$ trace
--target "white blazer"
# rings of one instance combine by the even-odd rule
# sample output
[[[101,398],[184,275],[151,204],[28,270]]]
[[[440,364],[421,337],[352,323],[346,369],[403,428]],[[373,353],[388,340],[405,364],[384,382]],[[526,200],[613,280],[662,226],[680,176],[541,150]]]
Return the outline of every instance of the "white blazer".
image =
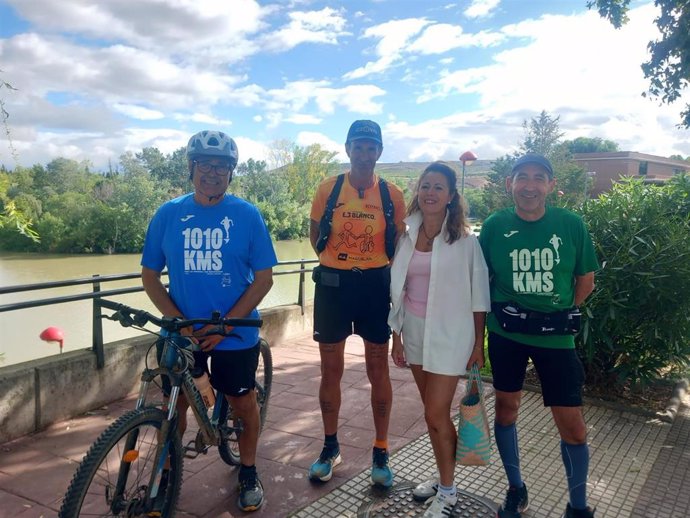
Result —
[[[441,232],[434,238],[432,251],[430,280],[423,341],[423,369],[428,372],[450,375],[466,374],[466,364],[471,354],[475,340],[473,312],[490,312],[490,301],[488,269],[477,238],[472,234],[448,245],[445,237],[446,221],[444,221]],[[407,229],[398,242],[391,269],[391,295],[392,305],[387,322],[396,333],[403,333],[405,287],[408,268],[415,246],[422,220],[422,214],[418,212],[405,218]]]

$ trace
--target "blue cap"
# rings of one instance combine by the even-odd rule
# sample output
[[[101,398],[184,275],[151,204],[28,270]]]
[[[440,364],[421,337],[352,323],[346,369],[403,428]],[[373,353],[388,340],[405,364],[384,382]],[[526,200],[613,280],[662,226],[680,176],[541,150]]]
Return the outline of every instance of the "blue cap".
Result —
[[[517,170],[521,168],[524,165],[528,164],[532,164],[540,166],[546,170],[548,174],[549,178],[553,178],[554,174],[552,166],[548,159],[541,155],[537,154],[528,153],[519,158],[514,164],[511,173],[513,177]]]
[[[351,125],[347,135],[346,144],[349,144],[351,141],[356,140],[367,139],[372,140],[383,146],[382,139],[381,128],[376,122],[369,120],[356,120]]]

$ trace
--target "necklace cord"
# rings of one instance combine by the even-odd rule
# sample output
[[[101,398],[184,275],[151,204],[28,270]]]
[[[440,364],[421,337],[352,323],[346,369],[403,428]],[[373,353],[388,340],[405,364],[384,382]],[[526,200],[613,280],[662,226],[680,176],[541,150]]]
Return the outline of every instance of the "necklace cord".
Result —
[[[423,223],[421,225],[421,229],[427,239],[429,245],[431,245],[432,244],[435,237],[439,235],[441,231],[441,229],[432,236],[430,237],[428,233],[427,233]]]

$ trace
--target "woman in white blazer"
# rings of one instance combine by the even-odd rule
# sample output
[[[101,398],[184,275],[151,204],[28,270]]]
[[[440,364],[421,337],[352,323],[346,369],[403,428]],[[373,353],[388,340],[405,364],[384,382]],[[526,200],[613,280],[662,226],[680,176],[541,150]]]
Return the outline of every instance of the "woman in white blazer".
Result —
[[[392,359],[398,367],[410,366],[424,405],[425,416],[440,478],[422,483],[414,489],[416,499],[433,499],[424,517],[448,516],[457,500],[457,490],[454,484],[455,454],[457,433],[450,417],[451,405],[459,378],[476,362],[482,368],[484,361],[485,315],[490,309],[488,270],[477,239],[471,232],[466,219],[464,203],[457,189],[457,176],[455,170],[444,162],[434,162],[427,167],[419,178],[415,196],[408,207],[407,230],[398,243],[391,270],[391,292],[392,306],[388,321],[393,332]]]

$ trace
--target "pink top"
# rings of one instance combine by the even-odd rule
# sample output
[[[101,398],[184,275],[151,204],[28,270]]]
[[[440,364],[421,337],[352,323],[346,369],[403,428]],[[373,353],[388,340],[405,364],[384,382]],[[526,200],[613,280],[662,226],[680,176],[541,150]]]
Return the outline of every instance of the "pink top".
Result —
[[[415,249],[409,263],[406,280],[404,303],[405,309],[414,315],[424,319],[426,315],[431,269],[431,262],[432,252],[422,252]]]

